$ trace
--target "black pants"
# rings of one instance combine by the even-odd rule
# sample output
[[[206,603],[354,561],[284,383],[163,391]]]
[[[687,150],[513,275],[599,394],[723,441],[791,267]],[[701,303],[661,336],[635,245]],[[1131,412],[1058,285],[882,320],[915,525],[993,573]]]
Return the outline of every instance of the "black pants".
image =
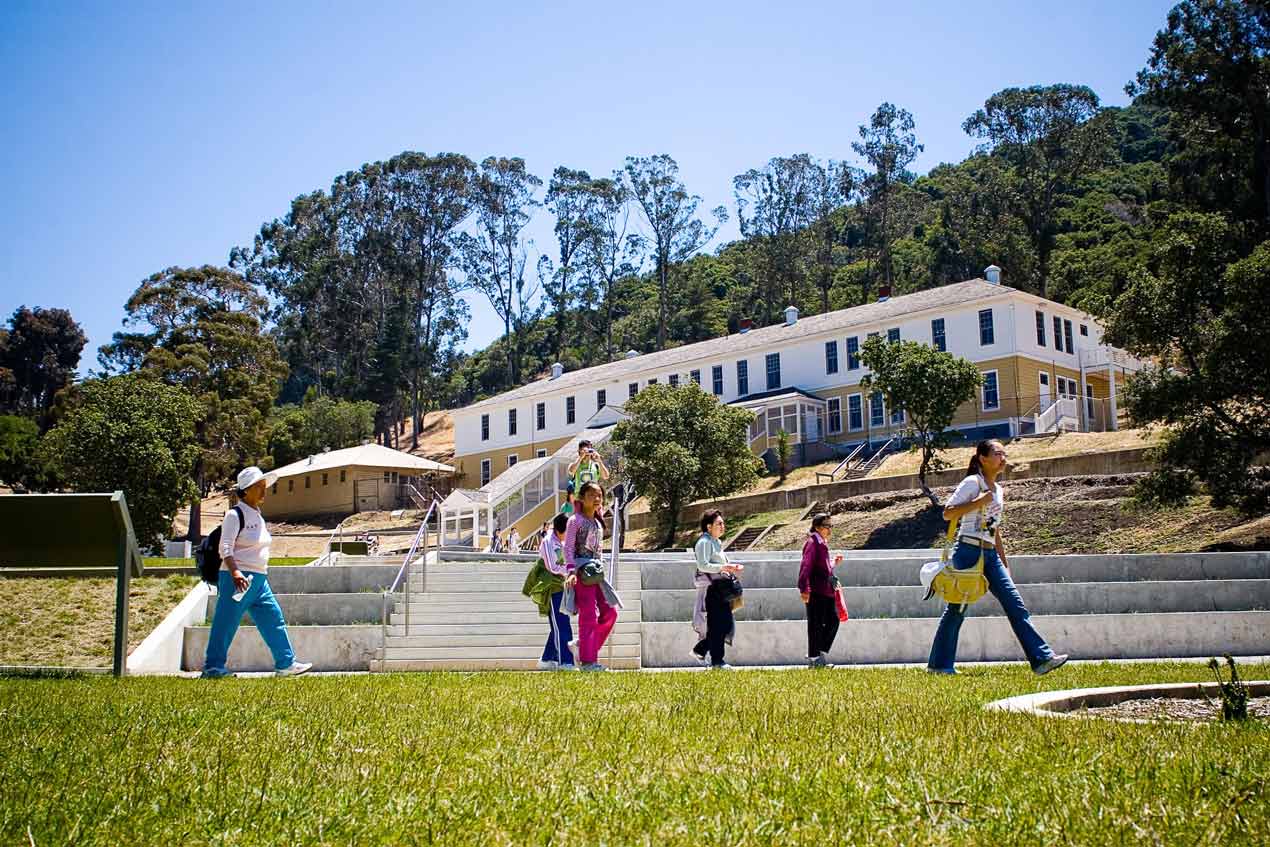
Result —
[[[693,649],[699,655],[704,657],[709,652],[711,663],[717,665],[724,662],[725,640],[734,628],[734,619],[730,601],[723,599],[720,581],[712,582],[706,593],[706,610],[707,632],[706,638],[700,640]]]
[[[806,606],[808,641],[808,658],[815,658],[830,651],[839,627],[839,621],[834,597],[812,593]]]

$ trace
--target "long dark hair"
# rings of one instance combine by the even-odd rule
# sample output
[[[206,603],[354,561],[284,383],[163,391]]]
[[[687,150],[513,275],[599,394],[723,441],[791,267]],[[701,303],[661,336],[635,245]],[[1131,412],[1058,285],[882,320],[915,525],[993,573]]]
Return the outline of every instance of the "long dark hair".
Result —
[[[976,449],[970,460],[966,475],[970,476],[982,474],[982,469],[980,457],[990,455],[994,444],[1000,444],[999,440],[995,439],[987,439],[977,442]]]

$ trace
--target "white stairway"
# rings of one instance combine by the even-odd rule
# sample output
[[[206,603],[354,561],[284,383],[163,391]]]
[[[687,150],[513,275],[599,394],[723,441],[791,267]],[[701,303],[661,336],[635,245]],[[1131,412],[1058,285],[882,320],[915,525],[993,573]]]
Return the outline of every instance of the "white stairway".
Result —
[[[371,671],[442,670],[535,669],[549,632],[548,618],[539,615],[536,606],[520,592],[527,574],[534,562],[531,556],[466,555],[459,561],[443,551],[438,562],[417,563],[412,567],[408,634],[406,627],[406,592],[398,592],[384,647],[371,663]],[[600,662],[612,668],[639,668],[642,642],[639,565],[621,563],[616,587],[624,605],[605,647],[600,652]],[[576,618],[572,619],[576,639]]]

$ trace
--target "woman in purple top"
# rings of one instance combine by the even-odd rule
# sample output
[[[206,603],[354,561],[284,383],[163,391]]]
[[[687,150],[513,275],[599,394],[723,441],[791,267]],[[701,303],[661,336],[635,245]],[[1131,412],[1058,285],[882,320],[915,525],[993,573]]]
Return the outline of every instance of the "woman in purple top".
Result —
[[[604,528],[598,517],[603,497],[602,489],[595,482],[585,482],[579,490],[574,514],[569,520],[564,542],[564,557],[569,573],[565,585],[574,585],[578,619],[578,653],[582,671],[603,671],[608,669],[598,663],[598,653],[616,623],[617,611],[605,598],[600,584],[586,585],[577,579],[575,571],[584,563],[601,559]]]
[[[828,541],[832,528],[831,518],[826,512],[814,516],[808,537],[804,545],[798,581],[799,592],[806,607],[808,640],[808,665],[813,668],[829,667],[827,657],[837,633],[839,625],[833,582],[833,573],[830,565]],[[839,555],[834,562],[835,566],[843,560]]]

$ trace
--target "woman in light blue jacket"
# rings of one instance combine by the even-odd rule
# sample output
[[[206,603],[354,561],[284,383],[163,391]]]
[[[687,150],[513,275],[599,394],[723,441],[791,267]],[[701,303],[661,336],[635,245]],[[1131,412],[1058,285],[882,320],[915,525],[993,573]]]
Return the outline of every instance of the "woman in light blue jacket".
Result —
[[[696,571],[694,583],[698,590],[692,623],[700,638],[691,651],[693,658],[700,663],[709,661],[711,668],[724,669],[729,667],[724,660],[725,645],[732,642],[735,626],[731,603],[724,594],[726,582],[744,570],[742,565],[729,563],[720,540],[725,531],[725,522],[720,510],[710,510],[702,514],[700,526],[702,533],[694,548]]]

